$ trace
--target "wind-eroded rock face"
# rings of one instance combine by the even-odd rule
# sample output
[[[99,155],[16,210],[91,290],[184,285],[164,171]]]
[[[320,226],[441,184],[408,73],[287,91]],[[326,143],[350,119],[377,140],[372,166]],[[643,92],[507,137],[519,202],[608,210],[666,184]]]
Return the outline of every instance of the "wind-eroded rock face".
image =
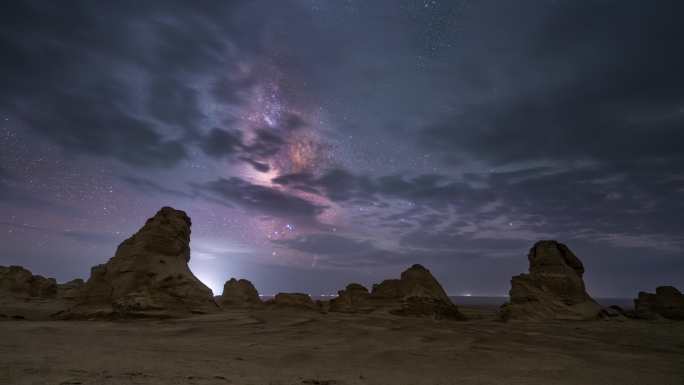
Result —
[[[534,320],[551,319],[593,319],[598,317],[601,307],[587,294],[583,280],[584,267],[582,263],[567,246],[555,241],[539,241],[531,249],[528,256],[530,267],[530,273],[514,276],[511,281],[510,302],[502,307],[501,316],[503,320],[516,319]]]
[[[446,293],[439,283],[425,267],[417,264],[404,271],[399,279],[390,279],[374,285],[370,294],[363,286],[356,284],[349,284],[346,289],[339,292],[339,296],[330,302],[330,311],[351,312],[364,312],[382,308],[388,310],[392,314],[404,316],[425,316],[440,319],[444,318],[461,320],[465,318],[451,301]]]
[[[57,294],[57,284],[56,280],[52,278],[48,278],[38,275],[34,275],[28,270],[20,266],[0,266],[0,296],[6,297],[25,298],[56,298]]]
[[[82,289],[78,299],[78,305],[70,310],[64,317],[84,317],[103,316],[108,317],[149,316],[158,317],[179,316],[194,313],[204,313],[218,310],[218,306],[214,301],[211,290],[196,278],[189,269],[188,264],[190,257],[190,219],[184,212],[165,206],[154,217],[150,218],[138,232],[120,244],[114,257],[105,264],[92,267],[91,276]]]
[[[638,298],[634,300],[635,306],[635,313],[636,317],[644,319],[655,319],[661,317],[679,320],[684,320],[684,296],[677,288],[670,286],[662,286],[656,288],[656,293],[639,292]]]
[[[329,311],[336,312],[344,312],[348,313],[365,312],[373,310],[373,306],[370,300],[370,294],[367,288],[357,283],[349,283],[344,290],[338,291],[338,296],[330,301]]]
[[[223,292],[218,302],[224,307],[240,307],[260,305],[262,304],[257,290],[249,280],[243,279],[237,280],[232,278],[224,284]]]

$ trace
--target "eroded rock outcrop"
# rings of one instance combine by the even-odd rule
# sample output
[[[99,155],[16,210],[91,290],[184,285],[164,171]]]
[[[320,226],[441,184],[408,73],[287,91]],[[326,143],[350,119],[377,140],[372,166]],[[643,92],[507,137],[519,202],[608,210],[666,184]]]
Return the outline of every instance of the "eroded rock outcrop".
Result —
[[[419,264],[415,264],[400,274],[400,279],[392,279],[386,280],[378,284],[373,285],[371,296],[374,299],[402,299],[412,297],[422,297],[438,299],[447,302],[451,302],[447,294],[428,269]]]
[[[431,317],[438,319],[466,320],[466,318],[451,301],[445,301],[441,299],[430,297],[411,296],[403,299],[400,303],[400,307],[396,309],[391,310],[390,313],[402,316],[425,317]]]
[[[57,295],[57,284],[56,280],[52,278],[48,278],[38,275],[34,275],[28,270],[20,266],[0,266],[0,296],[20,298],[55,298]]]
[[[81,291],[86,283],[81,279],[75,279],[65,283],[57,285],[57,289],[58,297],[62,299],[69,300],[77,300],[81,294]]]
[[[319,306],[316,305],[308,294],[302,293],[278,293],[272,300],[268,301],[268,304],[280,306],[302,308],[314,310],[319,310]]]
[[[390,313],[403,316],[432,317],[438,319],[449,319],[462,320],[466,318],[451,301],[447,294],[428,269],[417,263],[401,273],[400,279],[386,280],[372,287],[371,298],[377,301],[392,303]]]
[[[262,304],[258,292],[254,286],[249,280],[243,279],[238,280],[234,278],[232,278],[224,284],[223,292],[218,300],[221,306],[226,307],[246,307],[260,305]]]
[[[466,318],[459,311],[457,306],[453,304],[444,290],[428,269],[417,264],[401,273],[400,279],[389,279],[373,286],[369,294],[363,286],[355,284],[350,285],[344,290],[339,292],[339,297],[331,301],[330,311],[357,312],[384,309],[395,315],[410,316],[456,319],[460,320]]]
[[[61,285],[57,283],[55,279],[32,274],[29,270],[19,266],[0,267],[0,319],[39,320],[46,320],[51,319],[51,315],[63,311],[73,304],[72,298],[62,295]]]
[[[529,263],[529,274],[523,274],[513,277],[511,281],[510,302],[503,306],[500,314],[502,319],[506,320],[513,319],[532,320],[563,319],[584,320],[597,318],[602,308],[587,294],[583,279],[584,268],[582,263],[567,246],[556,241],[539,241],[531,249],[528,255]]]
[[[338,291],[338,297],[330,300],[329,311],[336,312],[344,312],[351,313],[373,311],[373,306],[370,300],[370,294],[367,288],[357,283],[352,283],[347,285],[345,289]]]
[[[670,286],[662,286],[656,288],[656,293],[639,292],[638,298],[634,300],[635,308],[635,314],[637,318],[646,319],[656,319],[661,317],[671,319],[684,320],[684,296],[677,288]]]
[[[134,317],[139,316],[166,317],[211,312],[219,309],[213,298],[211,290],[195,277],[189,269],[190,251],[189,245],[191,220],[184,212],[165,206],[154,217],[150,218],[138,232],[119,245],[114,256],[105,264],[95,266],[91,270],[91,276],[80,291],[78,298],[78,305],[60,316],[64,318],[77,317]]]

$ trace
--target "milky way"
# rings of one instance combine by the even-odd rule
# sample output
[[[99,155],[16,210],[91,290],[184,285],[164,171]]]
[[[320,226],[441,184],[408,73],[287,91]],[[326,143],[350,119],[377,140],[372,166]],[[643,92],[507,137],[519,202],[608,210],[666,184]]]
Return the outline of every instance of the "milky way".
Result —
[[[397,0],[399,1],[236,1],[198,5],[192,2],[96,3],[84,1],[61,7],[37,3],[11,4],[0,16],[0,241],[0,264],[19,264],[62,281],[88,276],[90,267],[111,258],[117,245],[165,204],[187,211],[193,221],[191,269],[215,291],[231,276],[251,279],[262,292],[291,291],[331,293],[353,281],[367,284],[395,275],[413,262],[426,264],[452,294],[505,295],[511,276],[527,269],[526,252],[535,240],[550,238],[566,242],[587,264],[586,282],[596,296],[626,296],[664,284],[684,285],[683,228],[684,160],[681,149],[684,118],[680,13],[679,3],[532,1],[518,3]]]

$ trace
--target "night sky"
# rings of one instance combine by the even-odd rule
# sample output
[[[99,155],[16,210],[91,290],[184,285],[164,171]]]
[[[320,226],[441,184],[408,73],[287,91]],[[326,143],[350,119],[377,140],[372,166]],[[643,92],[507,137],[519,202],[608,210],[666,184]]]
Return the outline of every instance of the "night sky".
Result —
[[[684,288],[684,1],[363,1],[163,1],[13,1],[2,5],[0,23],[0,265],[17,264],[60,281],[89,276],[90,267],[112,257],[116,248],[163,205],[185,210],[193,220],[191,270],[218,294],[228,277],[248,278],[266,295],[282,290],[332,294],[353,280],[366,285],[394,276],[415,262],[429,267],[451,295],[507,295],[510,277],[527,270],[527,252],[536,239],[556,239],[566,244],[584,261],[589,292],[596,297],[630,297],[664,283]]]

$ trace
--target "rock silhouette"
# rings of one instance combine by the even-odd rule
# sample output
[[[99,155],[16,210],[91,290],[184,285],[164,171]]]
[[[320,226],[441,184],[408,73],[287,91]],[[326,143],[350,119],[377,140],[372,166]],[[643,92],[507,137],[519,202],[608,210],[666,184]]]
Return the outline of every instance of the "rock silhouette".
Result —
[[[523,274],[513,277],[511,281],[510,302],[503,306],[500,314],[502,319],[506,320],[513,319],[538,320],[547,319],[593,319],[598,317],[601,308],[589,295],[586,291],[582,277],[584,272],[584,268],[582,263],[567,246],[556,241],[539,241],[531,249],[528,255],[529,263],[529,274]]]
[[[635,306],[635,313],[636,317],[644,319],[655,319],[660,317],[679,320],[684,320],[684,296],[677,288],[670,286],[662,286],[656,288],[656,294],[644,292],[640,292],[637,299],[634,300]]]
[[[118,246],[115,256],[106,263],[92,268],[90,277],[83,287],[78,298],[78,304],[61,317],[134,317],[141,316],[160,317],[179,316],[194,313],[204,313],[218,310],[218,306],[213,299],[211,290],[196,278],[189,269],[190,251],[189,245],[191,220],[185,212],[164,206],[155,216],[149,219],[139,231]]]
[[[232,278],[224,284],[223,292],[218,300],[222,307],[230,307],[253,306],[262,304],[257,290],[249,280],[243,279],[238,280],[234,278]]]

